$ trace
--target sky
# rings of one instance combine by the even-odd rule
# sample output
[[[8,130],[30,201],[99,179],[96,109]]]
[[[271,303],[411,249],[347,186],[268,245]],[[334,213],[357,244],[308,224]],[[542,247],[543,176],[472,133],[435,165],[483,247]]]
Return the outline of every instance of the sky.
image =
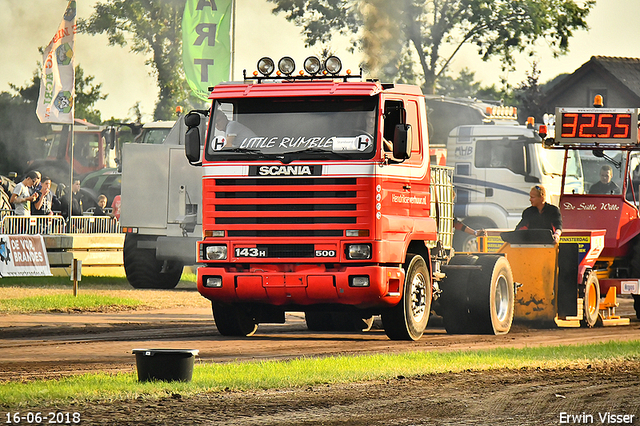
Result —
[[[464,67],[476,72],[475,77],[484,87],[495,83],[499,88],[501,77],[506,77],[509,84],[516,85],[523,81],[535,60],[541,73],[540,82],[547,81],[562,73],[571,73],[595,55],[640,58],[640,26],[637,21],[640,16],[640,0],[597,0],[597,4],[588,17],[589,31],[576,31],[570,42],[568,54],[559,58],[553,58],[548,47],[540,43],[535,57],[518,57],[515,71],[506,75],[502,72],[500,60],[484,62],[479,59],[474,48],[470,46],[457,55],[451,67],[453,77]],[[96,83],[102,83],[102,93],[108,94],[108,98],[95,104],[104,119],[111,117],[124,118],[132,115],[131,108],[139,101],[146,122],[151,120],[158,92],[149,66],[144,63],[148,58],[143,55],[131,53],[128,48],[109,46],[105,35],[94,36],[79,34],[76,40],[76,63],[82,66],[86,75],[94,75]],[[0,23],[5,40],[0,46],[0,91],[10,91],[9,82],[20,87],[29,84],[41,56],[37,49],[47,44],[57,29],[67,4],[67,0],[0,0]],[[285,20],[284,15],[272,15],[273,4],[263,0],[237,0],[235,73],[234,80],[241,80],[243,68],[252,73],[258,59],[263,56],[271,56],[276,61],[283,56],[292,56],[299,67],[306,56],[319,53],[319,48],[305,48],[299,28]],[[348,53],[343,39],[333,37],[331,48],[342,60],[344,68],[357,69],[362,55]],[[93,10],[96,0],[78,0],[78,16],[87,18]]]

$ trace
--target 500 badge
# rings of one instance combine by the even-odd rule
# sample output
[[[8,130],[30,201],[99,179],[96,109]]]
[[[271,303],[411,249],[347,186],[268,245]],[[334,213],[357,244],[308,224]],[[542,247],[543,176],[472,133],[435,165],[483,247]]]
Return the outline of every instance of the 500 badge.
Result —
[[[334,250],[315,250],[315,257],[335,257],[336,255],[336,251]]]

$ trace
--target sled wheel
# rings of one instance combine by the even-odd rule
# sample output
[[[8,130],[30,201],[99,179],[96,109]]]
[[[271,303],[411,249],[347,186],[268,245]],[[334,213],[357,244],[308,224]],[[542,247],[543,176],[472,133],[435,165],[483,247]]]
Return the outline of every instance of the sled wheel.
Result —
[[[600,293],[599,282],[595,272],[591,271],[587,278],[585,286],[585,292],[583,300],[583,318],[580,322],[583,327],[588,327],[590,328],[595,326],[597,322],[599,314]]]

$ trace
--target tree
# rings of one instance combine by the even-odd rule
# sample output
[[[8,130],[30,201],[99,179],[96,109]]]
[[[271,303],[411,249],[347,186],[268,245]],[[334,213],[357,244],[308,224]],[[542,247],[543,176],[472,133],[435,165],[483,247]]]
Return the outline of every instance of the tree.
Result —
[[[542,102],[544,95],[543,91],[539,83],[540,72],[537,67],[537,63],[533,62],[532,71],[526,73],[526,80],[520,83],[514,90],[514,97],[519,110],[519,116],[525,118],[531,116],[535,118],[537,122],[541,122],[544,114],[549,111],[545,111]]]
[[[182,53],[181,22],[186,0],[161,0],[152,2],[147,0],[107,0],[96,4],[93,13],[88,20],[78,19],[78,27],[80,31],[95,35],[104,33],[108,35],[110,45],[126,46],[127,42],[126,36],[130,36],[131,51],[137,53],[151,53],[152,57],[147,61],[147,65],[152,66],[160,92],[154,115],[156,120],[173,118],[177,105],[185,106],[189,98],[189,90],[186,82],[182,65]]]
[[[334,33],[352,36],[353,48],[362,48],[365,53],[365,67],[382,77],[396,81],[407,51],[417,58],[425,93],[434,93],[437,81],[445,72],[454,58],[465,44],[474,44],[483,61],[496,56],[502,58],[505,69],[513,69],[515,62],[515,54],[521,52],[534,54],[536,41],[543,40],[549,45],[556,56],[568,52],[569,40],[575,30],[587,29],[586,17],[595,4],[595,0],[584,0],[581,7],[575,0],[416,0],[326,0],[318,1],[296,0],[268,0],[275,4],[274,13],[285,13],[287,19],[302,27],[306,45],[327,44]]]

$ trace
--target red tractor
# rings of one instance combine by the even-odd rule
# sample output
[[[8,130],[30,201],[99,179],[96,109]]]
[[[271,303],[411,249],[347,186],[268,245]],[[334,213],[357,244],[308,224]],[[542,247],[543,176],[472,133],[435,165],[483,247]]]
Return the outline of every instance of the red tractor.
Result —
[[[640,319],[640,214],[638,208],[638,182],[634,179],[640,165],[638,129],[638,108],[607,108],[596,106],[592,108],[556,108],[555,137],[548,137],[542,142],[547,149],[565,149],[565,164],[562,179],[562,189],[559,206],[561,210],[564,230],[606,230],[603,249],[593,267],[599,282],[600,294],[606,295],[611,287],[615,287],[617,294],[629,294],[633,295],[636,314]],[[567,155],[575,149],[580,152],[584,174],[584,193],[578,193],[564,186],[565,177],[572,172],[567,169]],[[594,104],[601,105],[601,101]]]

